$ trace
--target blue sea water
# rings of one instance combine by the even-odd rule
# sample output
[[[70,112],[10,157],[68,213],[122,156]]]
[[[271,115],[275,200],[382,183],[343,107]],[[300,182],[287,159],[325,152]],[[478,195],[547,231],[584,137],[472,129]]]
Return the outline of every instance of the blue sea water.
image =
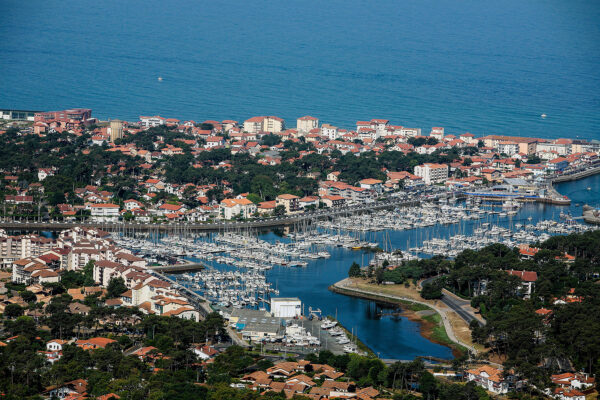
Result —
[[[385,117],[395,124],[423,128],[426,133],[431,126],[445,126],[450,133],[505,134],[528,136],[600,138],[600,72],[600,3],[596,0],[505,0],[490,3],[472,0],[287,1],[230,1],[86,0],[53,2],[36,0],[3,0],[0,27],[0,107],[43,110],[90,106],[97,117],[136,120],[140,114],[156,114],[183,119],[245,119],[254,115],[279,115],[293,127],[297,117],[308,114],[342,127],[351,128],[356,120]]]

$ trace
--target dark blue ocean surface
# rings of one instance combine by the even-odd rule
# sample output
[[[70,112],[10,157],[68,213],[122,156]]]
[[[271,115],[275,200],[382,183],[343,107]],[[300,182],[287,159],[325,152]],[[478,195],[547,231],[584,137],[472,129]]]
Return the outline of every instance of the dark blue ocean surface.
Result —
[[[245,119],[254,115],[277,114],[294,127],[296,117],[309,114],[342,127],[352,127],[356,119],[387,118],[395,124],[428,129],[432,126],[445,126],[450,133],[500,134],[600,138],[600,73],[600,1],[512,0],[493,2],[447,0],[401,1],[396,0],[364,1],[196,1],[116,0],[40,1],[3,0],[0,27],[0,107],[43,110],[82,106],[93,108],[95,116],[136,120],[140,114],[156,114],[183,119]]]

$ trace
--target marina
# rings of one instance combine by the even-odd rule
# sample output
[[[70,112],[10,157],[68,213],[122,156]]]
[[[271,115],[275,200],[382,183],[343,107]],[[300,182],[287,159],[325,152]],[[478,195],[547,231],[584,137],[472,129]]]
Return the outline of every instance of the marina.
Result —
[[[213,308],[220,310],[246,309],[269,311],[269,300],[274,296],[297,297],[302,300],[304,308],[317,307],[327,325],[326,316],[335,314],[340,324],[358,333],[359,338],[377,354],[384,358],[411,359],[417,356],[431,356],[443,359],[452,359],[451,349],[423,338],[419,333],[419,325],[394,312],[380,313],[377,302],[338,295],[327,290],[329,285],[347,276],[349,266],[354,262],[364,265],[386,257],[392,262],[440,254],[454,256],[463,248],[478,248],[490,243],[501,242],[511,246],[543,240],[551,235],[581,232],[593,228],[581,220],[581,206],[587,203],[594,204],[595,192],[584,187],[600,185],[596,176],[588,178],[589,182],[556,184],[558,191],[574,200],[569,207],[561,207],[538,203],[528,203],[461,201],[402,208],[359,215],[345,215],[322,223],[295,225],[286,235],[281,232],[237,230],[199,236],[186,235],[161,237],[120,237],[118,241],[131,244],[135,252],[159,259],[172,251],[179,262],[190,261],[206,264],[206,270],[171,275],[177,282],[206,297]],[[293,327],[289,338],[283,335],[268,346],[309,350],[317,347],[307,334],[302,340],[302,329]],[[328,333],[311,328],[308,332],[323,345],[335,339]],[[383,252],[369,251],[374,246],[379,247]],[[302,328],[302,320],[295,322]],[[331,327],[326,331],[338,332]]]

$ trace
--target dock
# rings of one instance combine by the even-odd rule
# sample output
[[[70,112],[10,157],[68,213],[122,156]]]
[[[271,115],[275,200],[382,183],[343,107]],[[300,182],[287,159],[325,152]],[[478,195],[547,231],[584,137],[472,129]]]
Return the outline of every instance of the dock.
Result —
[[[177,273],[195,271],[201,270],[207,267],[202,263],[198,263],[190,262],[186,263],[168,265],[164,265],[152,266],[148,267],[150,270],[163,273]]]

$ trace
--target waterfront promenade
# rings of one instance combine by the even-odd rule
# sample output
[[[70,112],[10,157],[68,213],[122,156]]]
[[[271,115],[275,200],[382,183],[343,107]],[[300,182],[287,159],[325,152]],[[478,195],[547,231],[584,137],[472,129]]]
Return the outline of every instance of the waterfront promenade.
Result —
[[[331,285],[331,290],[337,293],[346,295],[359,297],[374,300],[388,301],[394,303],[403,302],[407,302],[419,304],[429,307],[439,314],[444,325],[445,330],[450,340],[455,343],[466,348],[475,355],[479,352],[472,344],[464,342],[458,338],[453,324],[449,315],[450,312],[455,312],[453,309],[444,305],[437,305],[433,302],[417,300],[413,298],[393,295],[385,293],[367,290],[356,287],[348,277]]]

